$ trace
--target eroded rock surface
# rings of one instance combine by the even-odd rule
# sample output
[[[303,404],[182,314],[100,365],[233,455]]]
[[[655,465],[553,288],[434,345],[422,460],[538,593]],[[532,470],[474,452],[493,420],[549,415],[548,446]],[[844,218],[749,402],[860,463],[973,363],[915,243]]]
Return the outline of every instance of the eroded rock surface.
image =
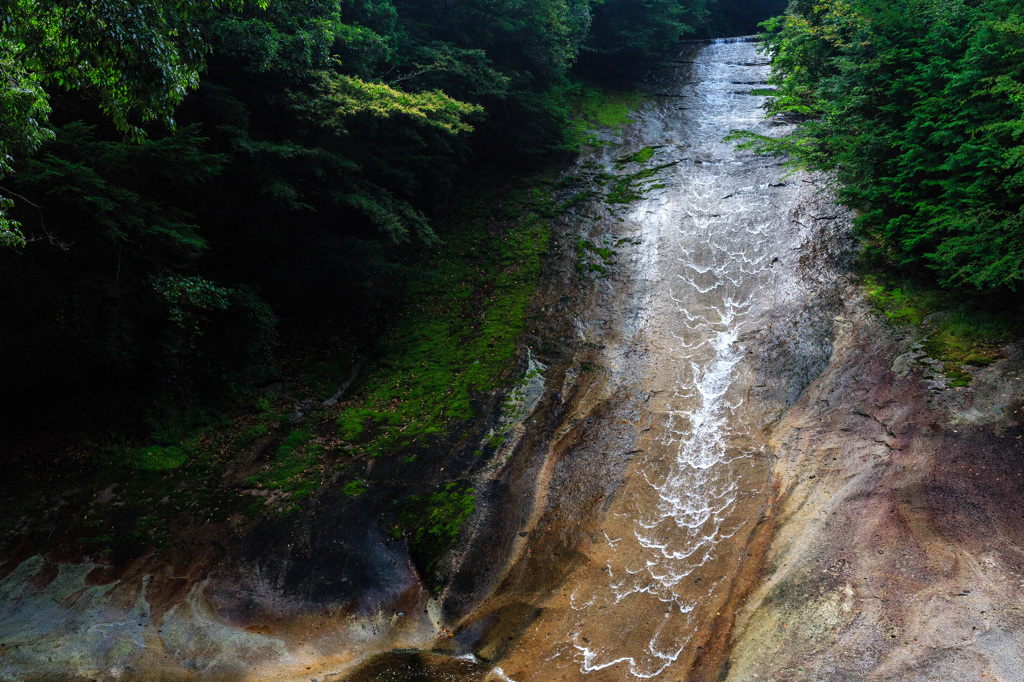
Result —
[[[1024,457],[1022,415],[1024,357],[1019,346],[1008,348],[1008,358],[975,373],[970,388],[949,388],[932,374],[911,338],[892,328],[861,303],[854,302],[841,319],[837,345],[829,366],[775,428],[770,441],[776,456],[772,512],[776,527],[766,558],[764,580],[744,606],[728,671],[728,680],[1024,680],[1024,495]]]

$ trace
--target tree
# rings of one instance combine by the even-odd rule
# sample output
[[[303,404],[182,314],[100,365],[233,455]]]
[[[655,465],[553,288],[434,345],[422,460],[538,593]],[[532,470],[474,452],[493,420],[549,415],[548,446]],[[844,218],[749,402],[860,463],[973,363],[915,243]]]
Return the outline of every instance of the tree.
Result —
[[[652,59],[663,54],[685,36],[692,33],[707,20],[709,15],[708,4],[705,0],[593,0],[593,29],[587,48],[593,53],[618,60],[626,59],[631,61]]]
[[[766,23],[766,44],[773,57],[772,83],[777,87],[768,111],[794,117],[799,127],[781,140],[747,135],[749,145],[764,151],[788,153],[795,164],[834,172],[841,200],[859,210],[856,226],[869,251],[898,267],[927,272],[942,286],[986,290],[1024,286],[1021,245],[1024,234],[1024,199],[1019,191],[1024,181],[1024,41],[1020,3],[1013,0],[853,0],[794,0],[788,15]]]
[[[197,85],[205,48],[199,32],[198,19],[208,15],[221,3],[198,0],[99,0],[68,2],[61,0],[9,0],[0,11],[0,72],[4,81],[0,96],[0,179],[11,172],[11,163],[16,157],[30,154],[54,135],[48,124],[51,90],[77,91],[97,100],[102,110],[124,134],[135,140],[143,138],[143,124],[159,121],[173,129],[175,109],[189,90]],[[25,243],[18,224],[7,217],[4,209],[12,203],[10,195],[0,197],[0,246]]]

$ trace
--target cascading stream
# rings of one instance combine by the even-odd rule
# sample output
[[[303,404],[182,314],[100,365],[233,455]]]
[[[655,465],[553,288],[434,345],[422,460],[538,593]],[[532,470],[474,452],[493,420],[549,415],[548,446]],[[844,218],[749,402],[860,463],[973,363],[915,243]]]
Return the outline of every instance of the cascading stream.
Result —
[[[783,219],[794,194],[771,182],[781,174],[768,169],[772,162],[739,151],[721,139],[731,130],[741,128],[768,132],[761,107],[764,100],[749,91],[765,82],[769,68],[753,42],[718,41],[696,52],[688,83],[675,83],[674,100],[684,102],[685,110],[662,104],[646,124],[645,137],[663,136],[668,143],[658,158],[681,161],[664,177],[665,188],[636,207],[629,218],[658,249],[652,263],[651,302],[646,333],[653,357],[650,375],[649,430],[644,438],[646,456],[638,462],[606,524],[603,544],[592,553],[602,561],[606,580],[585,581],[571,593],[578,626],[571,634],[574,660],[583,674],[607,671],[607,678],[656,678],[673,666],[710,622],[725,595],[736,560],[732,539],[749,534],[754,511],[749,503],[764,493],[765,467],[759,429],[744,412],[744,387],[736,371],[745,354],[736,342],[748,324],[773,307],[774,264],[785,254],[787,226]]]
[[[638,174],[642,168],[661,168],[644,197],[623,209],[597,200],[582,211],[584,234],[603,243],[639,245],[609,283],[598,283],[597,306],[578,328],[599,352],[609,397],[603,403],[587,402],[563,433],[578,433],[568,449],[558,450],[545,509],[527,544],[534,553],[515,566],[495,623],[513,622],[528,604],[526,630],[490,642],[482,652],[516,682],[559,680],[617,681],[630,679],[713,680],[729,642],[732,609],[754,577],[761,539],[759,521],[767,512],[771,462],[763,428],[768,418],[751,360],[746,338],[784,339],[787,333],[772,322],[801,282],[799,255],[810,236],[808,212],[829,203],[811,177],[799,173],[787,179],[777,160],[742,151],[723,139],[736,128],[780,136],[788,128],[764,119],[764,97],[751,92],[766,85],[770,64],[749,38],[687,47],[671,62],[655,70],[649,82],[656,97],[627,133],[626,148],[598,150],[605,171]],[[645,146],[655,150],[647,165],[622,167]],[[596,166],[592,158],[580,161],[584,168]],[[515,641],[503,652],[501,641]]]

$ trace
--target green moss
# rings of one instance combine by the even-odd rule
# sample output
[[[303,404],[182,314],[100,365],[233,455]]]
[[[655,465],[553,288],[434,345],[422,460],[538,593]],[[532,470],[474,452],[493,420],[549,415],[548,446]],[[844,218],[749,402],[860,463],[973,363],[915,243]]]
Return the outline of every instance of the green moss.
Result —
[[[932,337],[941,336],[947,340],[946,344],[966,357],[971,351],[979,346],[1001,346],[1012,341],[1020,332],[1020,320],[1003,313],[994,313],[974,307],[964,307],[943,316],[931,325],[935,332]]]
[[[104,544],[111,542],[114,537],[110,534],[104,534],[102,535],[77,539],[74,543],[79,545]]]
[[[148,541],[157,546],[166,546],[170,541],[169,526],[166,520],[155,514],[149,514],[138,519],[130,533],[136,541]]]
[[[434,559],[455,544],[462,526],[475,509],[475,492],[471,489],[465,489],[455,483],[450,483],[427,495],[411,496],[398,505],[397,520],[397,532],[393,536],[408,535],[414,549]]]
[[[151,446],[135,450],[130,456],[129,465],[138,470],[151,472],[172,470],[181,467],[188,458],[188,453],[183,446]]]
[[[576,93],[575,103],[583,119],[590,124],[608,128],[617,129],[630,122],[630,115],[641,106],[645,99],[642,91],[635,89],[617,89],[592,83],[579,83]]]
[[[948,294],[923,287],[909,280],[895,280],[879,274],[869,274],[864,276],[863,281],[869,302],[880,312],[895,323],[910,326],[920,326],[927,315],[944,309],[950,303]]]
[[[367,485],[363,482],[358,480],[354,480],[347,483],[343,488],[343,493],[348,496],[356,497],[365,494],[367,490]]]
[[[964,365],[983,367],[992,364],[1003,355],[1002,347],[1016,337],[1020,332],[1017,321],[1003,314],[999,315],[971,308],[962,308],[942,316],[928,327],[930,332],[924,348],[928,354],[944,363],[944,373],[951,380],[950,385],[960,387],[970,384],[970,375],[963,369]]]
[[[76,544],[84,537],[89,553],[98,555],[115,554],[131,561],[149,548],[166,546],[183,526],[222,522],[232,515],[263,515],[269,511],[265,501],[248,495],[247,487],[279,488],[291,494],[285,506],[273,508],[282,512],[296,508],[296,502],[313,493],[326,479],[325,453],[322,445],[312,442],[313,427],[289,431],[273,453],[272,463],[260,474],[238,484],[225,479],[226,465],[256,440],[273,438],[284,415],[291,415],[290,402],[269,394],[232,421],[223,416],[209,420],[209,425],[184,433],[177,444],[143,444],[124,442],[97,449],[90,460],[77,463],[74,471],[50,477],[45,495],[37,485],[11,502],[18,510],[0,521],[0,541],[6,544],[26,538],[43,551]],[[55,508],[50,501],[58,494],[67,504]],[[169,437],[166,427],[158,433],[160,438]]]
[[[962,363],[952,362],[947,362],[943,364],[943,373],[949,380],[948,385],[952,387],[965,387],[969,385],[972,377],[963,368]]]
[[[294,429],[283,439],[279,446],[279,452],[290,452],[305,445],[309,441],[312,436],[311,432],[305,429]]]
[[[566,200],[556,205],[553,205],[549,210],[546,206],[544,210],[539,211],[544,217],[551,218],[559,215],[571,208],[584,202],[595,194],[592,190],[584,190],[575,193]]]
[[[372,425],[372,421],[375,414],[374,410],[357,406],[347,408],[338,416],[336,421],[338,426],[338,436],[343,440],[351,442],[357,442],[365,432],[367,427]]]
[[[926,335],[924,350],[931,357],[943,363],[943,372],[953,387],[969,386],[971,375],[963,369],[964,365],[979,367],[990,365],[1002,356],[1002,347],[1024,333],[1021,315],[1008,308],[994,313],[990,306],[980,305],[977,301],[965,300],[955,292],[932,289],[908,279],[898,279],[879,273],[870,273],[863,278],[868,300],[889,319],[898,324],[921,328]],[[926,324],[925,319],[933,315],[932,319]]]
[[[446,244],[436,256],[436,266],[411,285],[406,299],[417,302],[406,311],[384,341],[382,357],[337,417],[338,436],[365,454],[376,457],[399,448],[424,446],[474,415],[473,396],[505,386],[506,373],[516,355],[518,340],[526,326],[529,302],[541,274],[541,259],[546,252],[550,232],[543,218],[580,199],[576,195],[567,202],[555,203],[548,192],[527,188],[510,194],[504,204],[515,206],[518,214],[514,223],[493,231],[485,198],[468,211],[473,217],[456,223],[452,232],[442,234]]]
[[[572,186],[575,184],[583,182],[584,180],[580,175],[571,173],[563,176],[553,185],[554,189],[564,189]]]
[[[588,240],[580,239],[577,244],[577,268],[582,272],[597,273],[603,277],[608,277],[608,268],[614,264],[613,257],[618,253],[610,246],[610,242],[606,241],[604,246],[598,246]]]
[[[631,174],[619,176],[610,176],[611,184],[605,196],[606,202],[610,204],[627,204],[644,198],[647,192],[653,189],[664,186],[663,184],[647,182],[661,171],[677,164],[679,162],[670,162],[650,168],[641,170]]]
[[[259,440],[269,435],[270,431],[269,425],[264,423],[258,423],[242,430],[235,438],[232,444],[237,449],[242,449],[250,446]]]
[[[117,445],[98,451],[88,466],[52,483],[68,505],[56,508],[51,505],[34,508],[33,501],[44,497],[30,492],[17,502],[22,514],[29,513],[36,520],[21,532],[44,550],[70,545],[87,544],[89,552],[104,555],[113,553],[129,559],[138,556],[149,546],[162,547],[170,542],[175,524],[184,518],[186,523],[223,521],[229,514],[244,510],[252,498],[223,483],[224,457],[233,450],[232,445],[242,428],[223,428],[193,431],[177,445]],[[13,530],[5,526],[5,542],[12,539],[6,534]]]
[[[584,145],[601,146],[614,144],[606,140],[599,139],[592,131],[596,128],[615,133],[620,133],[622,127],[631,122],[631,116],[646,100],[646,95],[640,89],[618,89],[591,82],[575,81],[564,91],[556,94],[565,109],[566,116],[569,121],[568,134],[571,145],[578,149]]]
[[[258,396],[254,402],[255,409],[262,414],[269,412],[273,409],[278,398],[277,394],[271,391],[268,391]]]
[[[325,479],[324,450],[321,445],[310,442],[313,436],[312,431],[302,428],[294,430],[285,437],[277,449],[274,460],[264,471],[246,480],[246,485],[289,493],[292,504],[284,508],[285,512],[295,508],[294,503],[312,494]]]
[[[621,157],[616,160],[616,165],[621,166],[631,163],[644,164],[651,160],[654,156],[657,150],[662,148],[663,144],[658,146],[646,146],[634,154],[626,155]]]

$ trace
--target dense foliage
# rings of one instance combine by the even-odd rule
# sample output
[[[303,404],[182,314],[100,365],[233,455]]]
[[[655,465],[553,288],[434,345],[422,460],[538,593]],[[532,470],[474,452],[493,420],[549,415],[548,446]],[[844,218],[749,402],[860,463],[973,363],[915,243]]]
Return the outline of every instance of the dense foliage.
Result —
[[[871,252],[902,268],[930,273],[940,285],[981,290],[1018,290],[1024,282],[1024,70],[1024,2],[1010,0],[792,0],[788,14],[766,23],[767,48],[773,57],[775,94],[770,112],[792,116],[800,126],[782,140],[748,139],[752,147],[789,153],[798,164],[835,171],[843,201],[859,210],[857,224]]]
[[[718,0],[713,7],[709,22],[711,33],[715,36],[737,36],[752,35],[758,33],[760,22],[764,21],[766,17],[773,17],[784,13],[787,6],[787,0]]]
[[[2,414],[10,423],[63,408],[93,418],[81,406],[105,405],[131,419],[142,406],[191,400],[266,380],[275,367],[282,317],[359,317],[371,301],[378,308],[397,304],[407,281],[437,238],[430,219],[467,167],[515,168],[580,144],[579,126],[571,125],[572,100],[595,92],[574,82],[569,70],[582,58],[615,66],[651,59],[706,25],[707,0],[226,0],[204,3],[193,0],[97,1],[13,0],[0,10],[0,209],[0,284],[0,373],[10,400]]]
[[[143,125],[157,120],[173,126],[175,107],[182,101],[187,91],[197,84],[203,53],[198,20],[208,16],[224,3],[187,0],[155,0],[138,3],[109,0],[90,2],[56,2],[52,0],[11,0],[0,12],[0,65],[5,81],[0,97],[0,177],[11,170],[12,156],[30,153],[54,136],[46,121],[51,110],[50,93],[53,89],[80,91],[93,98],[118,129],[137,141],[144,136]],[[0,246],[25,242],[18,225],[2,213],[11,198],[0,198]]]

